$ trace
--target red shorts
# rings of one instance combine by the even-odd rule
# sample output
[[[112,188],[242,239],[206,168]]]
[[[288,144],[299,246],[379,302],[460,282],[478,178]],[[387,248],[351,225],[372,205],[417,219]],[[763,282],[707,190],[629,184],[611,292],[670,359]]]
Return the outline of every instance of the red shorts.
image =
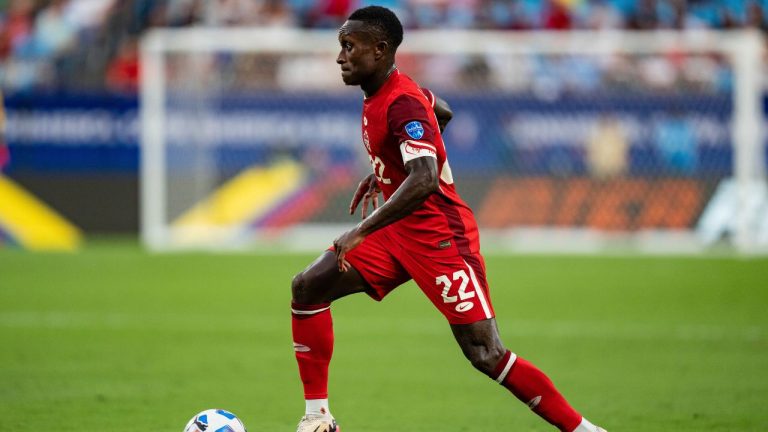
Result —
[[[388,226],[368,236],[360,245],[346,254],[345,258],[361,275],[371,287],[370,296],[379,301],[401,284],[413,279],[430,300],[447,319],[452,324],[466,324],[495,317],[490,299],[483,257],[478,253],[457,253],[446,256],[429,256],[408,249],[407,245],[393,239]]]

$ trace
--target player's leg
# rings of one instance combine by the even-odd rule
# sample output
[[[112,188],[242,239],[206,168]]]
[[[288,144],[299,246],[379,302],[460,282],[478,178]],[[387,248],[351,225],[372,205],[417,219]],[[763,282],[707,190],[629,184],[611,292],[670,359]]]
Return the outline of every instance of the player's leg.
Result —
[[[504,386],[543,418],[563,431],[594,432],[600,431],[580,416],[560,394],[546,375],[530,363],[507,350],[500,339],[490,298],[483,260],[479,254],[467,254],[434,258],[404,255],[403,263],[422,290],[447,319],[462,350],[473,366]]]
[[[333,349],[333,330],[331,314],[331,302],[352,293],[365,292],[375,299],[380,301],[389,291],[411,278],[389,252],[391,246],[386,245],[385,230],[380,230],[370,236],[360,245],[345,256],[352,268],[345,272],[339,272],[334,252],[327,251],[292,280],[292,324],[295,352],[304,389],[306,404],[305,416],[299,424],[298,431],[331,432],[338,430],[335,421],[330,413],[328,402],[328,369]]]
[[[534,365],[506,349],[500,339],[495,319],[487,319],[467,324],[452,324],[451,329],[464,354],[474,367],[499,383],[510,391],[537,414],[562,431],[571,432],[597,432],[603,430],[593,425],[572,408],[547,376]]]
[[[346,272],[339,272],[335,254],[331,251],[324,251],[316,260],[295,276],[292,282],[292,302],[302,304],[315,304],[328,303],[348,295],[368,290],[368,285],[360,274],[354,267]]]
[[[292,329],[295,353],[304,390],[306,408],[304,417],[299,425],[299,431],[328,432],[336,430],[335,422],[330,413],[328,399],[328,370],[333,351],[334,337],[330,307],[332,301],[347,295],[367,290],[367,284],[357,270],[352,268],[346,272],[339,272],[334,252],[326,251],[305,269],[294,277],[292,284]]]

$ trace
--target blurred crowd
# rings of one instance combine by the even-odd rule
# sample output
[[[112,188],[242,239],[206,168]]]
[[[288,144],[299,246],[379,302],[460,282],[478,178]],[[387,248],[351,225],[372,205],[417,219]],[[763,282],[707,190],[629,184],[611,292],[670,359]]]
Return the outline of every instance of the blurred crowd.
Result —
[[[541,29],[557,30],[578,29],[667,29],[755,27],[764,30],[768,29],[764,13],[768,0],[378,0],[27,0],[0,0],[0,88],[10,91],[37,89],[93,90],[103,88],[128,92],[136,91],[139,70],[138,41],[143,31],[151,27],[220,26],[337,28],[354,8],[374,3],[395,9],[407,28],[456,28],[518,30]],[[471,59],[472,67],[482,72],[489,64]]]

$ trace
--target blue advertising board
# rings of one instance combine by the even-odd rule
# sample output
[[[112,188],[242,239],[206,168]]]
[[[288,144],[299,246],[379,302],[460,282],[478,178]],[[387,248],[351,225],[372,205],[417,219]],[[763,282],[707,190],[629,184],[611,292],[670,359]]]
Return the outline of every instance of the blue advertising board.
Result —
[[[732,163],[730,123],[731,104],[728,95],[640,95],[629,97],[613,94],[584,95],[545,100],[530,95],[445,93],[440,95],[449,102],[455,114],[444,135],[452,169],[457,172],[495,175],[499,173],[518,174],[582,175],[589,172],[589,143],[599,125],[607,119],[618,125],[626,145],[627,172],[636,175],[654,175],[672,169],[683,175],[729,175]],[[233,170],[282,154],[305,155],[320,151],[333,159],[363,160],[360,133],[361,97],[354,95],[264,93],[202,99],[185,96],[168,98],[165,124],[169,148],[204,147],[213,153],[219,167]],[[7,123],[6,137],[12,156],[10,171],[138,172],[140,136],[137,97],[101,93],[96,94],[38,94],[10,95],[6,97]],[[181,156],[177,161],[170,152],[171,163],[185,164]]]

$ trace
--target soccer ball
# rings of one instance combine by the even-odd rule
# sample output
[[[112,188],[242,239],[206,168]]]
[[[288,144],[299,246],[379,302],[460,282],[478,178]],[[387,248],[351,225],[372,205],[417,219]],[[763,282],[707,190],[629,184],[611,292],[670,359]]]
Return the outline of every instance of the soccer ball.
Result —
[[[194,416],[187,424],[182,432],[246,432],[246,429],[240,419],[230,412],[222,409],[210,409],[201,412]]]

